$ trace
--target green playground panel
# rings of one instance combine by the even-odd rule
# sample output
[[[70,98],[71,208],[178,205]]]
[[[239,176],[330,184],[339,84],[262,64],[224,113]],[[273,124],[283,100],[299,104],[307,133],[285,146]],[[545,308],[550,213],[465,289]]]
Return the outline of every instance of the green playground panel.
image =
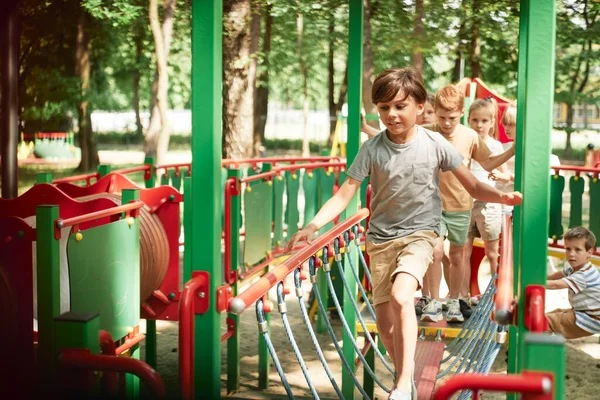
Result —
[[[299,217],[298,200],[298,196],[300,180],[298,178],[298,172],[291,173],[289,170],[285,172],[287,202],[285,213],[285,222],[287,225],[287,238],[289,238],[298,231]]]
[[[597,238],[600,237],[600,181],[596,178],[591,178],[589,184],[590,207],[589,212],[589,228],[594,234]]]
[[[333,196],[333,189],[336,181],[334,173],[328,171],[320,170],[319,177],[320,182],[319,201],[319,209],[327,201]],[[320,232],[325,232],[333,228],[333,222],[330,223],[321,228]],[[340,174],[340,176],[345,174]]]
[[[244,194],[244,221],[245,233],[244,256],[244,265],[253,265],[263,260],[271,249],[271,219],[273,195],[272,196],[273,188],[268,182],[260,181],[248,186],[251,190],[246,190]]]
[[[127,220],[122,220],[90,229],[82,232],[82,240],[76,241],[76,235],[70,235],[67,247],[69,263],[71,311],[79,313],[100,313],[100,328],[109,332],[115,339],[126,336],[131,328],[139,324],[140,316],[140,286],[139,219],[135,218],[134,224],[130,227]]]
[[[278,176],[273,179],[273,247],[284,244],[284,239],[283,235],[284,229],[284,209],[283,196],[285,189],[285,182],[282,176]]]
[[[318,186],[319,180],[316,175],[312,172],[308,173],[304,170],[302,184],[303,186],[305,203],[304,210],[304,226],[316,215],[318,203]]]
[[[579,177],[575,176],[570,178],[569,182],[570,200],[570,205],[569,228],[583,225],[582,224],[582,203],[585,183],[583,177]]]
[[[565,177],[558,175],[553,175],[550,179],[550,203],[549,226],[549,237],[554,238],[561,238],[563,233],[562,218],[562,197],[565,184]]]

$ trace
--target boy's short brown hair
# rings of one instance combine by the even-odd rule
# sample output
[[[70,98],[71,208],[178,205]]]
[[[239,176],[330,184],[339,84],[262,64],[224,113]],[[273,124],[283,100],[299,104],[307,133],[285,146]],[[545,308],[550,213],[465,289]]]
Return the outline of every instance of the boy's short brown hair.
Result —
[[[441,109],[447,111],[463,111],[464,107],[464,96],[462,92],[452,85],[447,85],[440,89],[437,93],[435,97],[435,102],[434,109]]]
[[[596,238],[593,232],[583,227],[574,227],[565,232],[563,236],[563,240],[584,239],[585,241],[585,247],[587,251],[596,247]]]
[[[424,85],[423,77],[419,71],[411,67],[401,68],[396,68],[388,69],[379,74],[373,83],[372,92],[372,100],[373,104],[392,101],[400,91],[407,97],[411,95],[418,105],[427,102],[427,92]]]

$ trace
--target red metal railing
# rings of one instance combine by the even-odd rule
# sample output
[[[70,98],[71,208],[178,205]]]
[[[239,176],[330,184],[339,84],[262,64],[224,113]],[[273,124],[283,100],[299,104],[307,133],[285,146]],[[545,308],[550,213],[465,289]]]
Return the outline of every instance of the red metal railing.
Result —
[[[551,400],[553,380],[552,375],[548,374],[533,372],[523,372],[523,374],[517,375],[494,375],[472,374],[461,374],[455,375],[442,384],[436,391],[434,395],[434,400],[445,400],[450,399],[452,395],[461,390],[473,390],[473,400],[479,400],[478,390],[482,390],[504,392],[513,392],[525,394],[521,399]]]
[[[254,168],[260,163],[269,163],[274,166],[278,163],[288,163],[292,164],[301,163],[327,162],[334,161],[334,162],[341,161],[341,158],[337,156],[333,157],[327,156],[316,156],[314,157],[269,157],[263,158],[241,159],[223,159],[221,163],[223,167],[224,166],[238,166],[244,164],[250,164]]]
[[[96,181],[100,178],[100,174],[96,172],[96,173],[85,174],[68,177],[57,179],[53,179],[52,182],[53,184],[70,183],[76,182],[80,181],[85,180],[86,184],[86,186],[90,186],[91,182],[91,179],[95,179]]]
[[[181,397],[184,399],[192,399],[194,392],[194,342],[195,326],[194,322],[195,312],[195,302],[201,288],[207,284],[207,279],[205,275],[197,275],[186,283],[182,291],[179,306],[179,353],[180,385]],[[205,296],[210,295],[205,292]]]
[[[508,215],[504,215],[502,223],[502,252],[499,265],[497,283],[497,292],[495,296],[495,301],[494,320],[501,325],[507,325],[512,322],[513,306],[513,293],[514,289],[513,284],[513,243],[512,220],[512,216]]]
[[[124,373],[128,373],[139,377],[142,382],[144,382],[155,396],[159,398],[165,398],[165,393],[164,386],[161,378],[156,371],[147,364],[134,358],[98,355],[91,354],[81,351],[64,351],[59,355],[58,362],[61,367],[84,369],[96,371],[104,371]]]
[[[294,171],[303,169],[308,172],[312,171],[319,168],[333,168],[337,170],[343,170],[346,166],[346,162],[328,162],[326,163],[296,164],[275,167],[270,171],[246,177],[241,180],[242,183],[248,183],[254,181],[271,178],[284,171]]]
[[[229,312],[239,314],[266,294],[273,287],[320,250],[325,247],[337,237],[350,228],[364,219],[369,215],[369,211],[365,207],[316,239],[269,272],[263,276],[255,283],[250,286],[243,292],[231,300],[229,304]]]
[[[595,168],[590,167],[586,167],[566,165],[562,165],[558,166],[553,166],[551,167],[558,176],[559,171],[574,171],[577,177],[583,172],[591,173],[594,178],[598,178],[600,173],[600,169],[597,165]]]

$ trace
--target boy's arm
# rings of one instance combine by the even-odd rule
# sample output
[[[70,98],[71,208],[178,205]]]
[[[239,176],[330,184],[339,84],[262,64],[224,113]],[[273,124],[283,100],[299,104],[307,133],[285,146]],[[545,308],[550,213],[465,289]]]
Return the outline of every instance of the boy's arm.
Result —
[[[565,277],[564,273],[561,271],[557,271],[553,273],[548,275],[547,278],[548,281],[552,280],[556,280],[561,279]]]
[[[490,156],[487,160],[482,161],[478,161],[480,164],[486,171],[491,172],[500,166],[508,161],[511,157],[515,155],[515,147],[514,145],[504,152],[500,154],[494,156]]]
[[[293,235],[286,246],[285,251],[287,253],[291,252],[296,244],[302,240],[306,240],[309,244],[313,238],[315,233],[323,226],[331,221],[345,209],[354,195],[360,187],[360,182],[348,176],[334,196],[325,203],[314,217],[304,228]]]
[[[364,115],[361,114],[361,131],[365,133],[370,137],[374,137],[376,135],[381,131],[367,124]]]
[[[522,201],[522,196],[520,192],[503,193],[488,185],[481,182],[461,163],[456,169],[452,170],[452,172],[462,185],[473,198],[486,202],[507,204],[508,205],[519,205]]]
[[[561,279],[557,279],[555,280],[548,280],[547,283],[547,289],[552,290],[562,289],[566,289],[569,288],[569,287],[565,280]]]

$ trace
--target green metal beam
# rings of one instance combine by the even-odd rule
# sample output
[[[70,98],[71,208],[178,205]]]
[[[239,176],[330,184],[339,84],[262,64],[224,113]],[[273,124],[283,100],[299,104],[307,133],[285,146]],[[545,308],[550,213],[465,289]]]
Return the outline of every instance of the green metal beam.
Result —
[[[209,271],[210,275],[209,296],[210,300],[208,313],[195,316],[195,343],[194,394],[196,398],[209,399],[220,399],[220,370],[221,362],[220,315],[216,310],[216,288],[222,284],[222,275],[220,245],[221,231],[220,211],[221,207],[221,175],[222,105],[222,40],[223,6],[222,0],[192,0],[192,154],[193,170],[191,186],[191,199],[194,203],[191,227],[192,233],[190,242],[186,239],[186,247],[191,246],[191,265],[193,270]]]
[[[519,297],[517,343],[510,367],[518,372],[522,369],[523,340],[526,329],[524,325],[524,312],[525,290],[529,284],[546,284],[547,243],[549,216],[549,165],[551,149],[551,138],[554,85],[555,21],[555,0],[522,0],[519,48],[517,142],[515,185],[523,194],[523,204],[515,209],[515,276],[517,293]]]

